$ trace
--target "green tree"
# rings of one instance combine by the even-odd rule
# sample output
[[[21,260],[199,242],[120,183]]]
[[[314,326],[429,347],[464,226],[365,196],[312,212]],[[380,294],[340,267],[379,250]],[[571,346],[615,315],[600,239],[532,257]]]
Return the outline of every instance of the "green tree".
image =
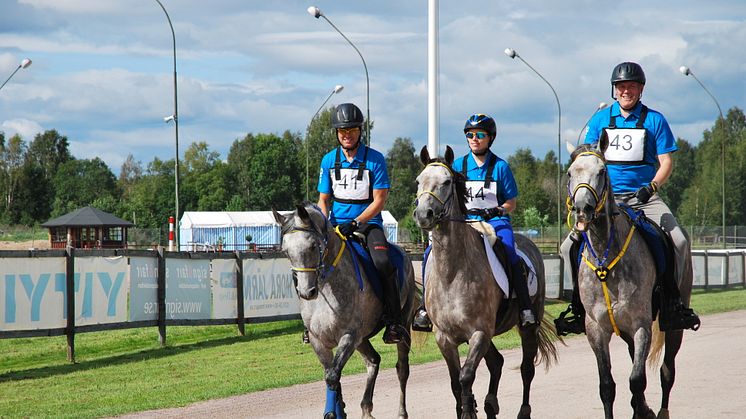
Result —
[[[218,211],[225,210],[231,197],[232,189],[230,185],[230,173],[227,165],[220,160],[220,154],[215,151],[210,151],[206,142],[199,142],[190,144],[185,153],[184,161],[184,169],[181,182],[183,194],[180,190],[180,199],[183,203],[183,210],[210,211]]]
[[[118,189],[116,178],[104,161],[97,157],[90,160],[86,159],[82,160],[72,159],[60,164],[52,180],[52,184],[55,191],[55,196],[52,208],[52,216],[57,217],[85,206],[91,206],[95,202],[105,203],[116,202],[121,195]]]
[[[9,224],[13,218],[10,214],[20,185],[20,180],[27,147],[25,143],[18,134],[11,137],[6,143],[4,134],[0,132],[0,190],[2,193],[3,200],[0,212],[0,219]]]
[[[556,214],[556,210],[553,211],[553,202],[551,192],[556,192],[556,181],[552,181],[548,173],[553,165],[556,171],[556,164],[547,164],[547,159],[552,159],[553,155],[548,154],[544,162],[538,162],[529,149],[519,148],[516,153],[507,159],[515,178],[518,187],[519,195],[517,199],[517,209],[514,213],[514,225],[523,226],[524,212],[532,207],[542,215]]]
[[[683,139],[678,138],[677,141],[678,151],[672,154],[674,168],[670,177],[660,191],[661,197],[666,203],[674,214],[677,214],[682,201],[684,192],[692,182],[693,178],[692,175],[695,171],[696,166],[695,161],[695,150],[690,143]]]
[[[122,201],[121,211],[118,215],[123,218],[135,221],[138,227],[145,228],[161,228],[167,224],[169,216],[172,216],[175,208],[174,159],[163,161],[155,157],[148,165],[145,174],[134,183],[130,189],[124,193]]]
[[[308,191],[308,199],[316,203],[318,195],[317,188],[318,184],[320,163],[324,155],[338,145],[338,141],[335,133],[331,125],[331,119],[334,109],[334,105],[322,110],[309,124],[307,128],[302,157],[303,173],[303,195],[306,196],[306,187]],[[306,161],[308,165],[306,174]],[[305,183],[308,178],[308,184]]]
[[[400,220],[412,212],[413,203],[416,197],[417,189],[416,179],[422,167],[411,139],[398,137],[386,155],[386,162],[391,185],[387,202],[386,207],[396,219]]]

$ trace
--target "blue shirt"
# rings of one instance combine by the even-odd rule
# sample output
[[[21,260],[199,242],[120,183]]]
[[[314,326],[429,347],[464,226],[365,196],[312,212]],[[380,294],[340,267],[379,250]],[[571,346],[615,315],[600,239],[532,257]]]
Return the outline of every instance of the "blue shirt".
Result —
[[[352,161],[348,162],[340,147],[340,160],[342,169],[349,168],[358,169],[365,155],[365,170],[369,172],[373,190],[389,189],[390,185],[384,156],[379,152],[361,144]],[[368,203],[345,203],[334,200],[331,209],[329,217],[332,224],[337,225],[352,221],[368,207]],[[318,192],[333,195],[332,180],[337,148],[324,155],[321,161],[318,188]],[[380,213],[367,222],[383,226],[383,220]]]
[[[649,184],[653,179],[657,170],[658,164],[657,156],[663,154],[674,152],[678,150],[675,138],[664,116],[655,110],[648,108],[648,113],[643,125],[646,132],[646,138],[644,164],[608,164],[607,168],[614,193],[626,193],[635,192],[640,188]],[[589,122],[585,143],[590,144],[597,142],[601,136],[604,129],[609,127],[610,116],[614,117],[618,128],[635,128],[640,116],[643,104],[639,101],[627,118],[622,117],[619,103],[615,102],[609,109],[597,112]]]
[[[492,174],[492,179],[495,183],[497,188],[496,193],[499,205],[503,205],[505,202],[518,196],[518,190],[516,182],[508,163],[488,150],[486,156],[485,162],[480,168],[475,160],[472,153],[457,159],[453,164],[453,169],[458,172],[461,172],[464,159],[467,159],[466,174],[466,181],[484,181],[487,176],[487,170],[489,165],[489,161],[493,155],[496,160]],[[481,216],[472,215],[468,215],[467,218],[472,219],[481,219]],[[509,215],[494,218],[510,219]],[[471,191],[474,195],[478,193],[477,191]]]

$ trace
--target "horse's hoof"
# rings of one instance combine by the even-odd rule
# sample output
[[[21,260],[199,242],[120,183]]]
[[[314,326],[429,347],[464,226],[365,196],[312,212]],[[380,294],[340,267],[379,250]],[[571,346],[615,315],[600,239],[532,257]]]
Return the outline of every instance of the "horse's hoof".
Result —
[[[324,419],[337,419],[335,413],[333,412],[329,412],[324,415]]]
[[[667,409],[662,408],[659,412],[657,416],[657,419],[670,419],[669,410]]]
[[[500,410],[496,395],[489,394],[491,395],[487,395],[484,401],[484,410],[487,417],[491,419],[496,417],[499,413]]]
[[[519,419],[530,419],[531,417],[531,409],[530,405],[522,405],[517,417]]]

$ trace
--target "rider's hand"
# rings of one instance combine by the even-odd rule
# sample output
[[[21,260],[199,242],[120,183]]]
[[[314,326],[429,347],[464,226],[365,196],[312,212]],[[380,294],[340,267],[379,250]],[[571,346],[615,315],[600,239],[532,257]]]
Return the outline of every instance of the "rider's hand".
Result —
[[[339,230],[340,233],[346,237],[351,237],[354,232],[358,230],[358,224],[356,220],[352,220],[352,221],[342,224],[338,226]]]
[[[638,202],[642,204],[647,203],[652,196],[657,192],[657,186],[655,182],[651,182],[651,183],[647,185],[640,188],[634,195]]]
[[[498,206],[498,207],[489,208],[484,210],[484,214],[483,217],[485,220],[489,220],[496,217],[505,215],[505,210],[502,206]]]

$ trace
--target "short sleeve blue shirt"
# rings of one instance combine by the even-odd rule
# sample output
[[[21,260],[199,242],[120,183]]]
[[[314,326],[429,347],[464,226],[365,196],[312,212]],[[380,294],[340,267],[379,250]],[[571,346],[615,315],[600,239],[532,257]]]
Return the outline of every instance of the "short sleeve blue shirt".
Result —
[[[487,158],[484,164],[480,167],[474,159],[472,152],[466,155],[457,159],[453,164],[453,169],[458,172],[462,171],[464,159],[466,159],[466,181],[484,181],[487,177],[487,172],[489,164],[489,160],[494,157],[497,160],[492,173],[492,179],[496,183],[497,189],[496,193],[499,206],[502,205],[507,201],[518,196],[518,190],[516,182],[511,170],[507,162],[501,158],[488,151],[486,156]],[[472,215],[468,215],[467,218],[472,219],[481,219],[481,216]],[[510,219],[509,215],[496,218]]]
[[[347,161],[340,147],[340,157],[341,169],[358,169],[365,155],[365,170],[369,172],[369,177],[373,190],[390,189],[390,184],[385,159],[381,153],[364,145],[360,145],[352,162]],[[342,224],[353,220],[365,210],[369,204],[365,203],[345,203],[334,200],[330,212],[330,220],[333,225]],[[318,188],[318,192],[333,195],[332,179],[337,151],[336,147],[324,156],[321,161]],[[382,226],[384,222],[380,213],[367,222]]]
[[[678,151],[675,138],[664,116],[655,110],[648,108],[648,113],[643,125],[646,132],[646,140],[644,164],[609,164],[607,168],[614,193],[627,193],[634,192],[653,181],[658,165],[657,155]],[[597,142],[601,136],[604,129],[609,127],[610,118],[615,118],[617,128],[635,128],[642,112],[642,105],[640,101],[625,119],[621,114],[621,109],[617,101],[608,110],[600,111],[595,114],[590,121],[585,139],[585,144],[591,144]]]

